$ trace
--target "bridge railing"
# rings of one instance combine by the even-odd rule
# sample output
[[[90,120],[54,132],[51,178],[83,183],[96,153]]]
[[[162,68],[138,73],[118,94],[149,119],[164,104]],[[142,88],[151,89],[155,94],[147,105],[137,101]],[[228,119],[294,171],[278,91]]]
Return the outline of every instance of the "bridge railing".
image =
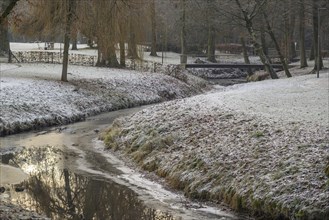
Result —
[[[201,63],[199,64],[186,64],[184,65],[186,69],[193,68],[229,68],[248,69],[264,69],[264,65],[262,64],[226,64],[228,63],[222,64],[218,63],[214,63],[208,64],[210,63],[203,64],[205,63]],[[276,69],[283,69],[283,66],[280,64],[272,64],[272,67]],[[291,67],[293,66],[288,66]]]

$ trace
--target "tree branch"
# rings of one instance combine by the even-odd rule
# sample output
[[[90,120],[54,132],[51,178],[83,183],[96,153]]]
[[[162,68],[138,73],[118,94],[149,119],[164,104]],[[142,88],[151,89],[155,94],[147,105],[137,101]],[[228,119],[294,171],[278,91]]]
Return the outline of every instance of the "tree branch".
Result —
[[[1,15],[0,20],[0,24],[2,24],[2,23],[7,16],[8,16],[15,6],[19,0],[11,0],[9,4],[6,8],[5,10]]]

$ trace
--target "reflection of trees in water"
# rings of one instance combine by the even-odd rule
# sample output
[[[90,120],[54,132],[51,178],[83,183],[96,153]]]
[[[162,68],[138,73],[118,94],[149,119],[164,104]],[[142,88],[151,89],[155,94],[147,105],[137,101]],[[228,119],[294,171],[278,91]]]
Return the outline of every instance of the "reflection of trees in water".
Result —
[[[73,173],[61,168],[63,163],[63,157],[65,157],[65,152],[55,147],[47,146],[39,148],[26,148],[19,152],[5,158],[5,162],[19,167],[32,176],[25,182],[26,193],[12,194],[17,203],[28,209],[33,209],[38,212],[42,212],[53,219],[66,219],[75,220],[79,219],[122,220],[135,220],[139,219],[144,220],[173,220],[173,217],[165,213],[152,209],[146,208],[138,198],[134,192],[128,188],[110,181],[93,179]]]
[[[108,182],[95,180],[70,172],[65,169],[61,171],[53,169],[46,172],[32,176],[26,183],[28,191],[36,202],[36,206],[39,211],[43,212],[53,219],[70,219],[74,220],[79,219],[107,219],[111,220],[136,219],[164,219],[169,220],[174,219],[173,217],[152,209],[145,208],[132,190],[112,182]]]

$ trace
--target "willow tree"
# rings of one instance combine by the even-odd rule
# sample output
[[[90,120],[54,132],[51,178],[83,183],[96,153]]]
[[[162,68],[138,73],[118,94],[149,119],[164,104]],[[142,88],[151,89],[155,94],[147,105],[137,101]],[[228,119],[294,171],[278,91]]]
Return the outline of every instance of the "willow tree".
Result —
[[[119,46],[120,50],[120,65],[121,67],[125,67],[126,65],[126,48],[125,44],[127,39],[128,33],[128,20],[124,13],[118,13],[120,17],[118,25]]]
[[[15,31],[19,34],[34,38],[43,41],[55,41],[57,37],[63,35],[65,28],[65,23],[67,15],[67,0],[56,0],[52,1],[46,0],[29,0],[25,10],[21,12],[21,21]]]
[[[136,59],[140,59],[140,58],[142,54],[141,53],[139,54],[138,46],[137,45],[142,42],[145,37],[145,30],[147,30],[145,27],[145,23],[147,19],[149,12],[149,4],[147,1],[143,0],[130,0],[129,3],[129,24],[128,29],[129,27],[128,46],[128,57],[135,60]],[[140,49],[142,49],[141,46]]]
[[[98,66],[119,67],[119,63],[116,56],[115,46],[116,42],[116,31],[115,27],[116,17],[114,16],[114,12],[116,9],[116,0],[109,0],[107,1],[93,1],[96,5],[97,9],[96,11],[97,13],[96,17],[98,18],[97,28],[96,32],[98,49],[99,54],[97,64]]]
[[[3,22],[11,12],[14,8],[19,0],[2,0],[0,5],[1,9],[0,22],[1,25]]]
[[[7,18],[14,8],[19,0],[2,0],[0,4],[0,49],[0,54],[5,54],[9,53],[9,63],[10,61],[10,45],[8,37],[8,20]]]
[[[130,55],[133,59],[138,58],[137,45],[141,40],[142,24],[140,16],[144,16],[143,11],[146,4],[141,0],[108,0],[106,1],[90,0],[88,1],[82,1],[81,13],[82,15],[79,24],[80,24],[79,29],[84,36],[96,42],[98,50],[98,59],[96,65],[98,66],[115,67],[125,66],[126,51],[125,50],[125,44],[128,43],[128,56]],[[118,61],[116,50],[119,44],[120,50],[120,64]]]
[[[69,51],[69,47],[73,23],[76,17],[75,9],[76,5],[79,1],[75,0],[55,0],[51,1],[47,0],[29,0],[26,6],[28,10],[25,10],[21,17],[21,21],[18,28],[15,29],[18,33],[37,38],[40,40],[49,41],[55,41],[59,37],[64,38],[64,44],[63,63],[61,79],[63,81],[67,81],[67,74]]]
[[[116,0],[101,1],[93,0],[88,1],[82,1],[81,14],[82,14],[79,28],[82,34],[86,36],[89,39],[96,42],[98,51],[98,56],[96,65],[101,66],[118,67],[119,65],[116,55],[115,50],[116,33],[115,26],[115,17],[114,12],[116,9]]]

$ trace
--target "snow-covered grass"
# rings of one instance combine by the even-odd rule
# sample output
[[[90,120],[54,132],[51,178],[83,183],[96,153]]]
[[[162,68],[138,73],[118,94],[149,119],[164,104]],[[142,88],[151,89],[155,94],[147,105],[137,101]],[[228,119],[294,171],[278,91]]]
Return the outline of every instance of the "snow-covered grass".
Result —
[[[105,136],[105,140],[108,146],[127,154],[143,168],[166,178],[171,185],[184,191],[189,197],[213,200],[217,202],[224,201],[237,210],[247,209],[257,215],[266,214],[268,218],[287,217],[294,219],[326,219],[329,214],[329,136],[328,71],[323,71],[318,79],[313,75],[238,85],[226,88],[220,87],[209,93],[191,98],[178,100],[151,107],[133,115],[116,121]],[[116,69],[70,66],[69,83],[60,82],[61,65],[37,64],[0,64],[1,81],[0,86],[0,135],[56,124],[69,123],[100,112],[194,95],[200,92],[205,83],[197,78],[174,71],[171,72],[172,77],[166,75]],[[28,45],[12,44],[12,50],[39,50],[37,43]],[[179,63],[179,54],[166,53],[164,63]],[[145,54],[143,58],[160,63],[161,57],[153,58]],[[81,49],[77,53],[95,54],[95,50]],[[294,68],[294,75],[308,72],[311,68],[301,70]],[[240,62],[241,57],[234,57],[233,62]],[[55,51],[59,51],[59,45],[55,45]]]
[[[107,146],[129,157],[143,168],[165,178],[170,185],[184,191],[189,197],[219,202],[223,201],[236,210],[246,210],[265,219],[287,218],[292,219],[328,219],[329,213],[329,103],[329,72],[322,71],[319,79],[314,75],[300,76],[288,79],[273,80],[237,85],[227,88],[219,87],[217,91],[185,99],[168,102],[145,109],[131,116],[116,120],[103,137]]]
[[[0,111],[0,135],[4,135],[46,126],[67,123],[82,120],[87,116],[96,114],[102,112],[157,102],[194,95],[202,91],[202,88],[207,84],[203,81],[187,74],[185,82],[164,74],[152,73],[145,73],[128,70],[90,67],[72,66],[69,67],[68,83],[59,81],[62,66],[53,64],[22,64],[18,65],[10,64],[0,64],[1,81],[0,88],[0,98],[1,102]]]

